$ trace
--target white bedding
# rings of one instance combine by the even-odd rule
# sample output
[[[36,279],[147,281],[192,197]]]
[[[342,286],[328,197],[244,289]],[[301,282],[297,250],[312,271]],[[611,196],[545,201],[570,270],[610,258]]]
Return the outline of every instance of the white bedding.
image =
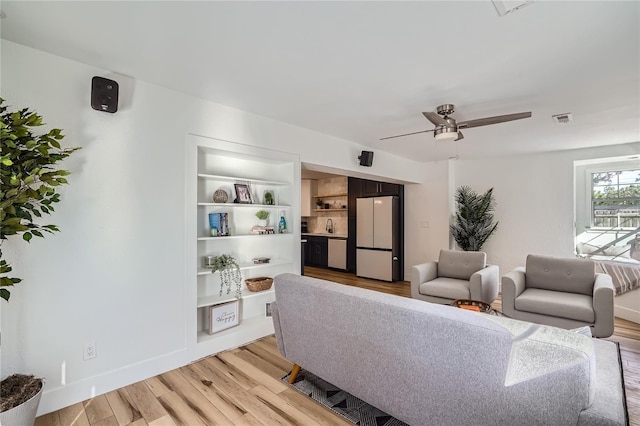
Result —
[[[640,261],[629,258],[617,258],[613,261],[611,256],[600,256],[596,255],[587,257],[595,262],[597,273],[604,273],[611,276],[615,289],[615,295],[619,295],[640,287]]]

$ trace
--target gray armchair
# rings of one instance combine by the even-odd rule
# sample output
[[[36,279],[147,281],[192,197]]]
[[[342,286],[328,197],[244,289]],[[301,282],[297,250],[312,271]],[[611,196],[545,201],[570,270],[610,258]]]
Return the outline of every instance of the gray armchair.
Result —
[[[499,283],[499,270],[497,265],[486,265],[486,253],[482,252],[441,250],[438,261],[416,265],[412,267],[411,287],[411,296],[415,299],[419,299],[434,303],[448,304],[458,299],[468,299],[480,301],[490,304],[497,298]]]
[[[610,275],[595,273],[595,266],[593,261],[587,259],[559,258],[535,255],[528,255],[526,262],[526,268],[518,268],[502,277],[502,308],[504,313],[511,318],[569,329],[590,325],[593,337],[610,337],[614,330],[614,316],[613,307],[614,287]]]

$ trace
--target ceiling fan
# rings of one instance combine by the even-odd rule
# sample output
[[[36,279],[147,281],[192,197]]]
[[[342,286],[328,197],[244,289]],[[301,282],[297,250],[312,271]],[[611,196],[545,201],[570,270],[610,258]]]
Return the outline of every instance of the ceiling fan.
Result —
[[[464,137],[460,129],[476,127],[495,124],[532,117],[530,112],[525,112],[489,117],[466,121],[457,123],[454,118],[448,116],[454,112],[454,104],[445,104],[437,107],[436,112],[423,112],[423,115],[436,127],[433,129],[381,138],[383,140],[422,133],[433,132],[434,136],[437,141],[446,140],[450,141],[463,139]]]

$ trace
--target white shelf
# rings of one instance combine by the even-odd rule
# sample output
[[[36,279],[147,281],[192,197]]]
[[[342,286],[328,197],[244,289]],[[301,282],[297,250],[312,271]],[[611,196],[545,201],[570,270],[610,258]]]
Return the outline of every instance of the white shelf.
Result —
[[[290,185],[290,182],[278,181],[273,181],[243,177],[231,176],[216,175],[206,174],[197,174],[198,178],[202,179],[211,180],[233,182],[248,182],[256,184],[271,185]]]
[[[231,337],[236,334],[246,334],[246,330],[253,330],[255,337],[247,339],[250,341],[255,340],[261,337],[273,333],[273,321],[271,317],[267,317],[263,314],[241,320],[239,325],[210,335],[207,331],[202,331],[198,332],[197,337],[198,343],[202,343],[216,339],[228,337]]]
[[[284,233],[282,234],[276,233],[272,234],[247,234],[227,236],[209,237],[198,237],[197,239],[198,241],[223,240],[233,239],[256,238],[265,238],[284,237],[294,235],[291,233]]]
[[[256,264],[252,262],[247,262],[239,263],[240,270],[247,270],[264,268],[272,266],[277,266],[289,264],[291,263],[291,260],[285,259],[271,259],[269,263],[262,263]],[[203,275],[212,274],[211,269],[199,268],[198,269],[197,275]]]
[[[281,209],[279,208],[288,209],[292,207],[289,205],[271,205],[261,204],[229,203],[225,203],[203,202],[197,202],[198,206],[226,207],[242,207],[265,208],[276,208]]]
[[[217,293],[213,295],[198,297],[197,302],[197,307],[200,308],[238,300],[232,295],[235,294],[235,290],[232,287],[232,291],[229,295],[225,294],[226,289],[221,297]],[[274,293],[273,285],[271,289],[259,292],[251,292],[245,288],[240,299],[249,299],[255,297],[269,295]]]

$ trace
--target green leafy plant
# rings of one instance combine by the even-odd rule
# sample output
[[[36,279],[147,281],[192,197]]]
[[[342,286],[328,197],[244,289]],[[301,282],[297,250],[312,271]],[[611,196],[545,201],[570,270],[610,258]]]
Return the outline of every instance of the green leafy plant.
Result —
[[[0,151],[0,247],[7,238],[14,235],[21,235],[24,241],[29,242],[34,236],[42,238],[48,233],[52,234],[59,231],[58,227],[52,224],[42,225],[35,222],[45,214],[50,215],[54,210],[54,205],[60,201],[60,195],[55,188],[68,182],[65,177],[71,173],[66,170],[55,169],[52,165],[66,158],[79,148],[61,148],[60,142],[64,137],[61,130],[55,128],[44,134],[34,134],[34,128],[43,125],[42,117],[26,108],[16,111],[10,111],[4,104],[4,99],[0,98],[0,134],[1,138]],[[8,301],[11,293],[7,288],[19,283],[21,279],[7,276],[13,270],[0,251],[0,297]]]
[[[264,196],[264,201],[266,205],[274,205],[274,196],[272,192],[270,191],[265,191]]]
[[[462,186],[457,189],[455,198],[456,210],[454,222],[450,227],[450,232],[459,247],[465,251],[479,251],[490,236],[497,230],[498,222],[494,222],[494,217],[492,213],[495,208],[495,202],[493,198],[493,188],[491,188],[485,193],[480,195],[467,186]]]
[[[232,286],[235,286],[236,292],[236,298],[241,298],[241,290],[242,278],[239,267],[235,258],[231,255],[224,254],[215,257],[212,272],[220,271],[220,287],[219,296],[222,296],[224,288],[226,287],[226,294],[230,294]]]
[[[260,220],[265,220],[268,218],[269,214],[269,212],[264,210],[259,210],[261,211],[256,212],[256,217]]]

